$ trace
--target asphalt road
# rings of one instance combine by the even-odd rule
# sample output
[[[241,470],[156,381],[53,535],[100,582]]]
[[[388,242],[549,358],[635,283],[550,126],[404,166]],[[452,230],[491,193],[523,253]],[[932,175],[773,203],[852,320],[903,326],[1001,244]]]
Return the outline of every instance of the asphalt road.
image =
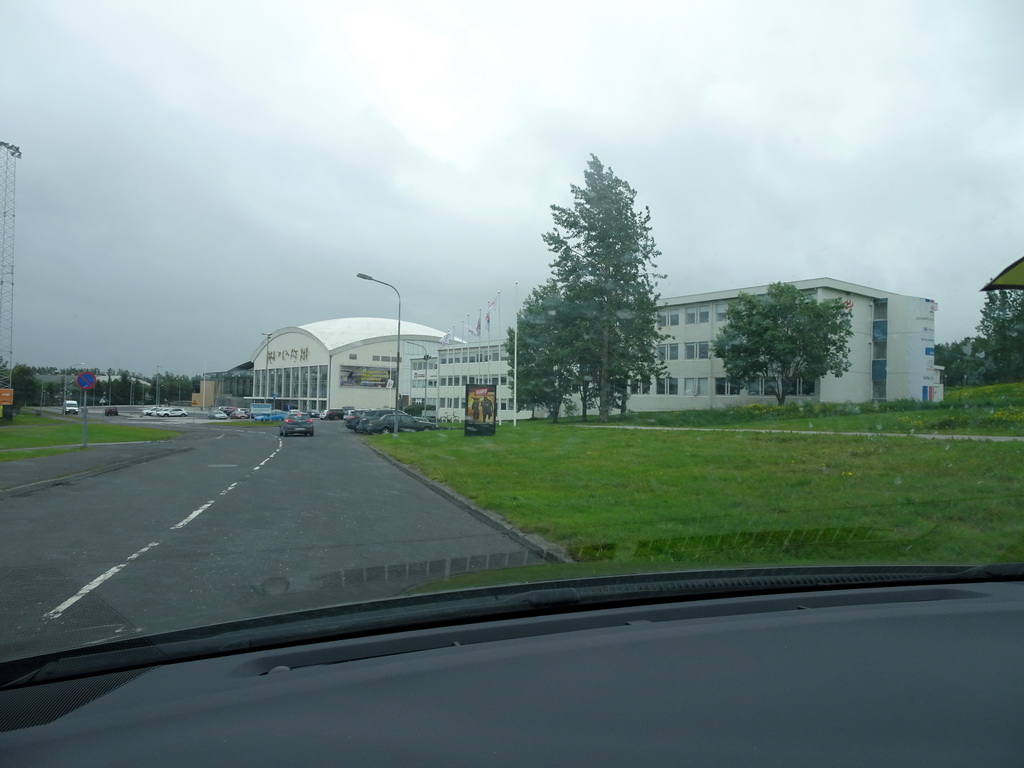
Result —
[[[516,535],[501,530],[385,460],[340,422],[318,422],[315,437],[280,437],[274,428],[241,428],[220,422],[178,420],[166,426],[185,430],[172,446],[181,450],[107,472],[83,476],[0,501],[0,659],[109,639],[185,628],[251,617],[398,595],[414,585],[464,572],[542,562],[542,558]]]

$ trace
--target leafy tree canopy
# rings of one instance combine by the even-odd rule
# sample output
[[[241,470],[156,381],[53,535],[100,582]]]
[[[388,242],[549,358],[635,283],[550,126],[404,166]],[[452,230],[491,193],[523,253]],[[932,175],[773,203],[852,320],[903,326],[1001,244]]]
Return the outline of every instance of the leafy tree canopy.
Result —
[[[984,383],[999,383],[1024,381],[1024,291],[1018,290],[987,291],[978,328],[979,337],[973,351],[985,361],[984,372]]]
[[[838,377],[849,369],[849,340],[852,335],[850,312],[839,298],[818,302],[789,283],[773,283],[763,295],[741,293],[728,307],[725,326],[712,343],[713,354],[722,359],[728,376],[737,381],[749,381],[761,378],[776,382],[776,398],[783,405],[787,394],[799,379],[815,379],[830,373]]]

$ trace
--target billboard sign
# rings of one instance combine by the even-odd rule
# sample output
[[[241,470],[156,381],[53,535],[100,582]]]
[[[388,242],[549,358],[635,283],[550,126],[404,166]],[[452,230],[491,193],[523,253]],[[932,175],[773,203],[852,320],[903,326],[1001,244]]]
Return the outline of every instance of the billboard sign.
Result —
[[[495,432],[495,426],[497,411],[496,385],[466,385],[466,410],[464,418],[464,436],[493,436]]]
[[[392,371],[388,368],[342,365],[339,369],[339,377],[338,382],[340,387],[388,388],[392,377]]]

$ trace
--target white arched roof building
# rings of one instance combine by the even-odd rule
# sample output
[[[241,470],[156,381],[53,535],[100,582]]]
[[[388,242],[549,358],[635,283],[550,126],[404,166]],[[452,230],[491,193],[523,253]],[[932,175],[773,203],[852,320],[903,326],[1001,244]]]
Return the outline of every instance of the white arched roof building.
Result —
[[[304,325],[281,328],[267,335],[251,356],[253,372],[252,402],[271,402],[280,408],[289,406],[307,410],[352,406],[360,408],[395,407],[396,367],[398,371],[398,387],[402,404],[423,399],[430,389],[425,385],[436,380],[437,349],[444,332],[417,323],[401,322],[401,364],[399,364],[398,325],[395,319],[359,317],[327,320]]]

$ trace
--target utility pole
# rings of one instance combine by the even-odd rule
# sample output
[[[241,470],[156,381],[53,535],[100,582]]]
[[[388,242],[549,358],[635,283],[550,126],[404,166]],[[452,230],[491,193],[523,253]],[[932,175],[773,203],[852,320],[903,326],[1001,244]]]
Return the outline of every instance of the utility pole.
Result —
[[[6,142],[0,141],[0,150],[3,154],[3,162],[0,168],[0,242],[0,389],[10,389],[12,385],[13,351],[13,318],[15,199],[16,160],[22,156],[20,148]],[[7,405],[2,408],[7,413]]]

